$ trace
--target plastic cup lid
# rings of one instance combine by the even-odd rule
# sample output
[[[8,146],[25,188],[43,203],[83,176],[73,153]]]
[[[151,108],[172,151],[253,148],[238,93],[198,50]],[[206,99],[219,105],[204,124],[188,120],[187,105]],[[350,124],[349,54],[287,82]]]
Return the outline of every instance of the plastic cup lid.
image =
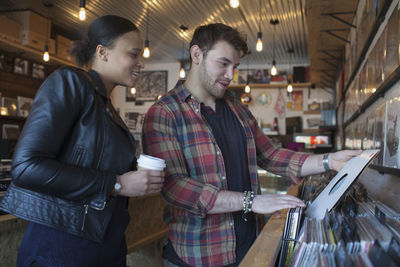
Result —
[[[137,159],[138,166],[142,167],[142,168],[158,170],[162,170],[166,167],[165,160],[160,158],[149,156],[150,155],[141,154],[138,160]]]

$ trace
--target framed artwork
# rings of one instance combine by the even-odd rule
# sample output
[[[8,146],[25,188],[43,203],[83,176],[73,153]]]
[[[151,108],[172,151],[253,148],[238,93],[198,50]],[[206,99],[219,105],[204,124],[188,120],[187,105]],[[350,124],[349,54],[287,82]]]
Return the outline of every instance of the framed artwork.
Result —
[[[302,111],[303,109],[303,91],[301,90],[293,90],[291,94],[293,101],[293,105],[292,110],[297,111]]]
[[[141,133],[145,115],[146,114],[132,111],[125,111],[124,114],[124,119],[126,124],[128,128],[132,134],[139,133]]]
[[[13,72],[16,74],[24,75],[28,75],[29,73],[29,63],[27,59],[24,59],[19,57],[15,57],[14,59]]]
[[[2,107],[7,109],[6,110],[5,113],[9,116],[17,116],[17,100],[16,98],[8,97],[4,97],[3,95],[2,100]]]
[[[374,149],[380,149],[378,156],[374,159],[373,163],[377,165],[383,165],[383,156],[385,152],[385,146],[384,142],[385,132],[386,124],[385,126],[386,112],[386,102],[380,106],[376,109],[375,118],[375,128],[374,145]]]
[[[271,80],[271,77],[269,73],[269,69],[250,69],[248,70],[239,70],[238,77],[238,83],[241,84],[246,84],[247,82],[253,84],[269,84]]]
[[[386,131],[386,149],[384,157],[384,166],[394,168],[400,168],[399,142],[400,138],[400,97],[395,97],[387,102]]]
[[[6,69],[6,64],[5,55],[1,53],[0,54],[0,69],[1,71],[5,71]]]
[[[28,117],[33,102],[33,98],[18,96],[17,99],[17,116],[22,117]]]
[[[37,63],[33,63],[32,66],[32,77],[38,79],[45,79],[45,66],[41,64]]]
[[[168,76],[168,71],[142,71],[138,79],[135,88],[137,92],[133,95],[130,88],[126,88],[126,101],[128,102],[137,100],[146,101],[154,101],[158,95],[166,94],[167,90]]]
[[[3,124],[2,130],[2,138],[5,139],[13,139],[15,140],[19,138],[20,132],[19,125],[13,124]]]

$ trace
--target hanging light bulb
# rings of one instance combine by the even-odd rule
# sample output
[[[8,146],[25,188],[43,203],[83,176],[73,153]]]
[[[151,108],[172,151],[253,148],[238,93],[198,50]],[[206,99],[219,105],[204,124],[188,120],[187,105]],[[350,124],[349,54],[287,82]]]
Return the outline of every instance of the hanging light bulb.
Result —
[[[271,71],[271,75],[273,76],[277,75],[278,71],[276,67],[276,63],[275,60],[273,60],[272,65]]]
[[[44,61],[47,62],[49,61],[50,57],[48,50],[48,45],[46,44],[44,49],[43,58]]]
[[[184,79],[186,75],[185,70],[183,67],[183,63],[181,66],[181,68],[179,74],[179,78]]]
[[[230,0],[230,5],[232,8],[236,8],[239,7],[239,0]]]
[[[289,82],[287,88],[287,92],[291,93],[293,91],[293,87],[290,81]]]
[[[86,9],[85,4],[86,6],[86,1],[84,0],[80,0],[79,16],[80,21],[84,21],[86,18]]]
[[[149,58],[150,56],[149,42],[150,41],[146,39],[145,41],[145,45],[143,53],[143,57],[145,58]]]
[[[258,32],[257,34],[257,38],[256,49],[259,53],[260,52],[263,50],[262,35],[262,32]]]
[[[134,87],[133,86],[130,90],[130,91],[133,96],[136,92],[136,88]]]
[[[250,93],[251,91],[251,89],[248,83],[247,83],[244,90],[246,94],[247,93]]]
[[[147,15],[146,32],[146,37],[144,45],[143,57],[145,58],[149,58],[150,56],[149,40],[148,36],[148,32],[149,16],[149,12],[147,9]]]

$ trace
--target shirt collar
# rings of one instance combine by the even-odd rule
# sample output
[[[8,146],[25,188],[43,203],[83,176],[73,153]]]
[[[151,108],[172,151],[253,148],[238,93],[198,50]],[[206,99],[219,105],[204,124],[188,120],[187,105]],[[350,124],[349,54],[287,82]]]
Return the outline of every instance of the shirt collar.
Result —
[[[187,98],[196,99],[186,87],[182,84],[178,85],[175,90],[176,90],[178,98],[183,102],[186,102]],[[229,90],[227,90],[224,96],[224,99],[227,100],[233,100],[234,96],[234,93]]]

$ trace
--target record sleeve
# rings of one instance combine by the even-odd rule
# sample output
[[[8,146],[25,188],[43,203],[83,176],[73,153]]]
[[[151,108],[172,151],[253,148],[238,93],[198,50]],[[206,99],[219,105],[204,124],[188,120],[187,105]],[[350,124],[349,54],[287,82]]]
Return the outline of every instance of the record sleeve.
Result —
[[[367,150],[362,152],[359,156],[354,157],[348,161],[345,165],[330,182],[318,196],[311,204],[307,206],[306,213],[308,217],[319,219],[323,219],[327,211],[329,212],[336,204],[343,195],[353,183],[361,173],[367,165],[374,157],[380,150]]]

